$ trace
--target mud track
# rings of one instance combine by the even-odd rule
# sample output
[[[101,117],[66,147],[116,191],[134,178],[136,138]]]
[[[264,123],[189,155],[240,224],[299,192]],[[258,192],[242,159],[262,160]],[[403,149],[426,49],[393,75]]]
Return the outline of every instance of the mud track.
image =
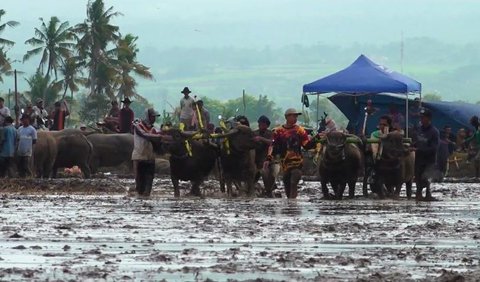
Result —
[[[434,184],[434,196],[441,200],[437,202],[420,202],[401,200],[375,200],[359,197],[353,200],[335,201],[321,201],[317,183],[305,183],[297,200],[275,199],[226,199],[211,190],[217,186],[215,182],[206,183],[211,197],[173,199],[171,185],[167,179],[157,180],[152,198],[147,201],[126,195],[128,188],[133,186],[132,180],[118,179],[74,180],[56,180],[13,181],[0,183],[0,280],[131,280],[204,281],[208,279],[216,281],[338,281],[342,280],[385,281],[478,281],[480,274],[480,184]]]

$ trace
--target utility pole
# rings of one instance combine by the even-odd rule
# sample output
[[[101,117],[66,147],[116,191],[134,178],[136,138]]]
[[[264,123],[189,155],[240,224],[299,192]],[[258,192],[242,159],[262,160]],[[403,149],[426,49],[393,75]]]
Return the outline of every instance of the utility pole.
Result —
[[[16,119],[16,124],[20,123],[19,122],[20,107],[19,107],[18,103],[18,99],[17,82],[17,71],[15,68],[14,73],[14,82],[15,100],[15,104],[14,108]]]

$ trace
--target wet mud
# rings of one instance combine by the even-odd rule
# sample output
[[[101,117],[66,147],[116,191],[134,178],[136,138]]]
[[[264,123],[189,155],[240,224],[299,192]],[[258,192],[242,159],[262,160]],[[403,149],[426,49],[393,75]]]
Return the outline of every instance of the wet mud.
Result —
[[[227,199],[216,190],[217,183],[208,181],[204,198],[183,197],[174,200],[172,187],[168,179],[157,179],[151,199],[140,199],[128,195],[128,190],[133,187],[133,179],[106,179],[89,180],[71,179],[2,182],[0,188],[0,280],[96,280],[207,281],[474,281],[478,281],[480,274],[480,183],[454,183],[434,184],[434,195],[440,201],[430,202],[417,202],[403,198],[399,200],[377,200],[361,197],[352,200],[334,201],[322,200],[317,182],[303,183],[299,199],[293,200],[281,199]],[[357,194],[361,195],[361,188],[357,186]]]

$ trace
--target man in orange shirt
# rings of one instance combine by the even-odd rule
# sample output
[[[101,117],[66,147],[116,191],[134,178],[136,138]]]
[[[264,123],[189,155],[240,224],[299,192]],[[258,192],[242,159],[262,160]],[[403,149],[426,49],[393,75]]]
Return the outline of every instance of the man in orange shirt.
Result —
[[[286,110],[285,115],[286,123],[278,128],[274,129],[273,142],[267,157],[267,162],[272,161],[274,155],[279,155],[282,160],[283,180],[285,188],[285,193],[288,198],[296,198],[298,194],[298,184],[302,176],[303,156],[301,151],[302,147],[305,149],[309,149],[313,148],[315,144],[303,127],[296,124],[298,117],[301,113],[292,108]]]

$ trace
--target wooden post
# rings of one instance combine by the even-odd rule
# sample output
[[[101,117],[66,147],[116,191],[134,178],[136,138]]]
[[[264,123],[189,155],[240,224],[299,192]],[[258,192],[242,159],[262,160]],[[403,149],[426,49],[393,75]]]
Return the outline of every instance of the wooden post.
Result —
[[[15,100],[15,104],[14,108],[16,119],[16,124],[19,124],[19,120],[20,110],[18,103],[18,97],[17,80],[17,71],[15,68],[14,73],[14,82]]]

